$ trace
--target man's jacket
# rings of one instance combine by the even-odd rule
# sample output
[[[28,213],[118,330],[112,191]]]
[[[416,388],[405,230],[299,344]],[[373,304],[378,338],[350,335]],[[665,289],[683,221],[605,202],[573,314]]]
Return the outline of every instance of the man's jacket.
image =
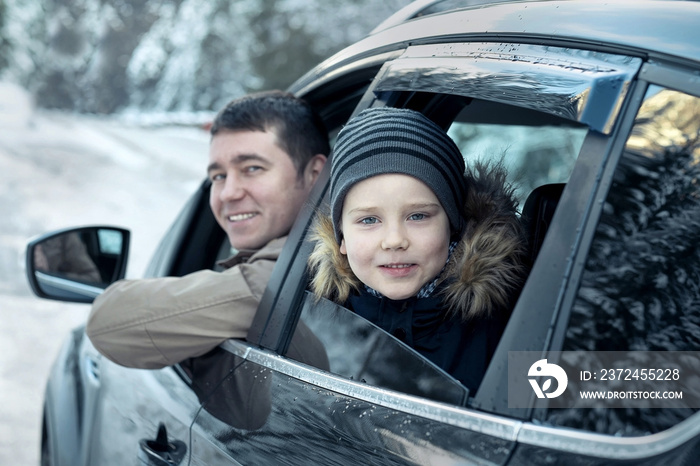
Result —
[[[99,352],[117,364],[129,367],[155,369],[179,363],[185,359],[203,355],[230,338],[245,339],[261,298],[286,238],[274,239],[259,251],[243,251],[223,264],[228,269],[223,272],[203,270],[185,276],[118,281],[109,287],[94,301],[87,325],[87,335]]]

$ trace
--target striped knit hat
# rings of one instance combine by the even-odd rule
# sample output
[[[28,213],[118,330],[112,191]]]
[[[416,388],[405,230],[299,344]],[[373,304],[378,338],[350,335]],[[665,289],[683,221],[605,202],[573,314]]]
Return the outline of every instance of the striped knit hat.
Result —
[[[340,132],[333,150],[330,180],[330,194],[331,214],[337,241],[342,240],[339,228],[344,199],[351,187],[362,180],[378,175],[391,173],[410,175],[425,183],[436,195],[447,215],[453,232],[462,232],[463,222],[460,212],[466,195],[464,179],[465,162],[457,146],[444,130],[420,113],[412,110],[382,107],[364,110],[349,122]]]

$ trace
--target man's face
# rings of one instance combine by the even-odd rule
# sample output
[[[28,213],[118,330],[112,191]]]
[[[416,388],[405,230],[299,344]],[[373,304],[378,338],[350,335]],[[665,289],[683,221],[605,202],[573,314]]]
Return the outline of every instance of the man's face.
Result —
[[[210,206],[217,221],[227,234],[232,246],[237,249],[259,249],[273,239],[286,235],[289,231],[309,193],[325,161],[325,156],[316,155],[306,167],[302,178],[298,177],[297,170],[290,156],[276,144],[276,136],[273,132],[247,131],[223,131],[213,136],[210,146],[208,176],[211,181]]]

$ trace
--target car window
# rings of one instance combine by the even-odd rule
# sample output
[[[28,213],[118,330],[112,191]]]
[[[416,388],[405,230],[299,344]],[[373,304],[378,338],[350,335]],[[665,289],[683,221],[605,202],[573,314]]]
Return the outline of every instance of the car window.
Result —
[[[216,221],[209,205],[209,194],[210,184],[209,180],[204,180],[182,209],[157,248],[145,272],[145,277],[182,276],[200,270],[214,268],[225,234]]]
[[[502,160],[508,170],[509,180],[515,188],[516,196],[522,208],[528,195],[538,186],[554,183],[566,183],[570,176],[578,154],[588,130],[586,126],[556,123],[550,118],[525,118],[531,113],[515,108],[476,100],[464,107],[448,130],[448,134],[454,139],[461,151],[468,167],[480,160]],[[501,113],[509,116],[501,121],[480,121],[478,115],[489,107],[493,108],[489,113]],[[524,115],[521,119],[512,118],[518,114]]]
[[[647,92],[618,165],[593,239],[569,322],[563,347],[564,351],[700,351],[700,194],[700,98],[652,85]],[[566,409],[550,410],[546,422],[611,434],[632,435],[665,430],[692,414],[692,409]]]
[[[522,204],[533,188],[544,183],[567,182],[588,128],[577,123],[525,109],[441,94],[419,93],[400,93],[386,98],[392,103],[422,111],[448,130],[464,154],[467,165],[472,166],[477,160],[494,162],[503,161],[509,170],[511,181],[520,191],[519,198]],[[332,373],[380,387],[459,405],[464,403],[470,392],[452,377],[397,339],[346,308],[323,300],[315,301],[307,291],[304,303],[301,319],[323,343],[327,351]]]
[[[457,405],[464,405],[469,391],[455,379],[405,344],[358,315],[328,300],[315,298],[313,294],[306,292],[301,319],[321,342],[327,354],[331,372],[347,378],[383,388],[395,390]]]

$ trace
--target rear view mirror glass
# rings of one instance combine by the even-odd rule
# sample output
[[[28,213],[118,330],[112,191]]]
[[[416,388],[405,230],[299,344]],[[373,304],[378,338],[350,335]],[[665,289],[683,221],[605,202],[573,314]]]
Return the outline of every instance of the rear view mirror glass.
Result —
[[[52,299],[77,302],[91,302],[110,284],[124,277],[128,253],[129,234],[127,230],[110,227],[84,227],[50,233],[30,242],[27,249],[27,274],[30,285],[37,296]]]

